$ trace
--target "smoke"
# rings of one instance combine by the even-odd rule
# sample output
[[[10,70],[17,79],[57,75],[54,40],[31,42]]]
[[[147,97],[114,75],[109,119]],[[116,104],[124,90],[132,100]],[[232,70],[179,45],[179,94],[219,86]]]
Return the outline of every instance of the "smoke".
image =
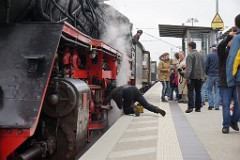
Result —
[[[121,62],[120,69],[120,70],[117,76],[117,87],[120,86],[128,84],[129,78],[130,80],[131,72],[130,67],[129,60],[128,56],[125,54],[124,54]]]
[[[131,74],[130,66],[129,61],[129,57],[131,54],[131,31],[132,25],[126,17],[111,7],[107,7],[107,12],[110,18],[107,24],[108,25],[104,27],[103,33],[101,35],[101,39],[108,44],[109,44],[118,50],[123,54],[122,60],[120,65],[120,69],[118,73],[117,80],[117,86],[121,86],[127,84],[130,78]]]

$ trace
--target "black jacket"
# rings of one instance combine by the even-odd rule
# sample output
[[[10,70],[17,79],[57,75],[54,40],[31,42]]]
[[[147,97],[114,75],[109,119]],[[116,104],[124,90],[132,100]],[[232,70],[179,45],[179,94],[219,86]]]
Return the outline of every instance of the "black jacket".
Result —
[[[105,100],[103,103],[103,105],[108,105],[106,104],[110,103],[111,99],[113,99],[117,105],[120,110],[122,107],[122,100],[123,88],[126,86],[120,86],[122,87],[118,87],[112,90],[110,94]]]
[[[221,86],[227,87],[228,85],[227,86],[226,73],[226,63],[228,56],[230,48],[228,47],[227,46],[227,45],[232,38],[234,38],[230,35],[229,35],[221,41],[218,46],[218,50],[219,64],[219,78],[218,85]]]

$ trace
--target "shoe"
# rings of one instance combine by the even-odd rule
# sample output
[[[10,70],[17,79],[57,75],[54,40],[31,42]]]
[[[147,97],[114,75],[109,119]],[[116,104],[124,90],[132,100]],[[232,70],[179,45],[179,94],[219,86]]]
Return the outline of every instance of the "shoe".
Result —
[[[219,108],[215,108],[215,110],[219,110]]]
[[[231,122],[231,124],[230,125],[233,130],[238,131],[239,131],[239,128],[237,123]]]
[[[193,111],[193,109],[188,109],[185,111],[185,113],[189,113]]]
[[[162,102],[169,102],[164,98],[162,98]]]
[[[173,101],[173,98],[170,98],[167,100],[172,101]]]
[[[184,100],[183,103],[186,104],[189,102],[186,100]]]
[[[199,109],[195,109],[195,112],[201,112],[201,110]]]
[[[229,132],[229,127],[223,127],[222,130],[223,135],[224,134],[228,134]]]
[[[159,108],[158,108],[156,113],[158,113],[162,115],[164,117],[166,114],[167,113],[163,110]]]
[[[138,117],[140,116],[140,114],[136,106],[134,104],[133,106],[133,110],[135,115]]]
[[[178,102],[179,103],[183,103],[183,99],[179,99]]]
[[[215,108],[211,106],[210,107],[209,105],[208,110],[212,110],[212,108]]]

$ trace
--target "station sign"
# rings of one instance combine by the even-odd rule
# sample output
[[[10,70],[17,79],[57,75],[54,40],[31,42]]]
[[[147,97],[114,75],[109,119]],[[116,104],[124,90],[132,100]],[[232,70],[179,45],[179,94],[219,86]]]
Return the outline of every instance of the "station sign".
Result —
[[[211,26],[212,28],[217,29],[223,30],[224,28],[224,23],[222,19],[218,13],[216,13],[216,14],[212,21]]]

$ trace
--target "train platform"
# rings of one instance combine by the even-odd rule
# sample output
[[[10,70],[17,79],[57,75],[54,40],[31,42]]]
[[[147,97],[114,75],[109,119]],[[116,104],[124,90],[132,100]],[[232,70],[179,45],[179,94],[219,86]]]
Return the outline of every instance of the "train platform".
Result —
[[[165,117],[150,112],[146,110],[139,117],[127,115],[123,115],[89,150],[82,155],[79,160],[211,160],[235,160],[240,159],[240,133],[230,129],[230,134],[222,134],[221,130],[222,128],[222,110],[211,110],[207,110],[208,104],[203,107],[201,112],[193,112],[189,114],[183,112],[187,109],[187,104],[179,104],[174,101],[164,103],[160,101],[161,83],[157,83],[145,93],[144,96],[149,102],[162,108],[167,112]]]

